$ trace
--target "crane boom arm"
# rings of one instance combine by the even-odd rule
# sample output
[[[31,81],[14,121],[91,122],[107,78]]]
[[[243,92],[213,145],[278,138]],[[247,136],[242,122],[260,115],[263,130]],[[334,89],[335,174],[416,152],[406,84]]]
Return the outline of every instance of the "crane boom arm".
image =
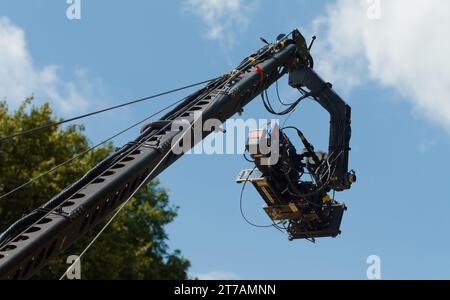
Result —
[[[89,230],[100,222],[104,216],[116,209],[134,194],[144,181],[150,181],[182,156],[170,153],[172,141],[180,133],[172,130],[173,122],[189,120],[192,124],[194,112],[202,116],[201,120],[216,119],[225,121],[239,111],[254,98],[285,74],[277,72],[281,66],[287,68],[295,61],[297,48],[295,44],[290,44],[279,50],[264,48],[258,53],[266,53],[251,63],[244,62],[240,68],[230,74],[211,83],[203,89],[186,98],[184,102],[163,117],[161,121],[149,126],[139,138],[126,146],[100,164],[79,181],[64,191],[39,210],[14,225],[0,251],[0,278],[9,279],[25,279],[30,277]],[[204,139],[210,132],[203,132]],[[27,229],[20,233],[20,228]]]
[[[103,218],[125,203],[145,184],[156,177],[183,155],[172,152],[172,145],[180,133],[173,125],[187,120],[192,127],[197,120],[194,116],[201,116],[202,122],[213,118],[223,122],[242,110],[254,98],[259,95],[281,77],[295,70],[304,69],[313,72],[308,66],[304,51],[306,46],[286,37],[272,44],[266,46],[245,60],[233,71],[211,82],[204,88],[187,97],[184,101],[157,122],[148,125],[136,140],[126,145],[98,165],[77,182],[63,191],[39,209],[19,220],[0,236],[0,279],[28,279],[88,231],[101,222]],[[192,146],[213,132],[203,131],[200,140],[193,141]]]

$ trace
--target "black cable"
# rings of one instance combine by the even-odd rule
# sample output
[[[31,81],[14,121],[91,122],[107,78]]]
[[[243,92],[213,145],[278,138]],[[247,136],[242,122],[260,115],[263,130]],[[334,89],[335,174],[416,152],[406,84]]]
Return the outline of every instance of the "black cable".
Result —
[[[290,106],[294,104],[295,103],[286,103],[282,100],[281,99],[279,91],[279,88],[278,79],[275,83],[276,87],[276,92],[278,100],[281,105],[289,107]]]
[[[287,231],[283,228],[279,226],[279,224],[282,225],[281,223],[277,224],[275,223],[274,222],[273,227],[276,229],[285,236],[286,234],[287,236]]]
[[[286,125],[290,120],[293,115],[296,111],[296,108],[294,109],[290,112],[286,118],[283,123],[283,127],[287,126]],[[298,88],[298,91],[303,95],[305,95],[309,92],[307,91],[302,88]]]
[[[289,194],[296,197],[306,198],[309,197],[314,196],[324,191],[328,186],[331,181],[332,172],[333,173],[334,173],[336,169],[336,165],[334,170],[332,171],[332,165],[329,161],[331,155],[326,161],[326,162],[328,166],[328,177],[325,183],[324,183],[313,192],[306,194],[301,194],[296,192],[289,189],[288,190]],[[288,182],[292,185],[292,182],[288,176],[287,178]],[[340,155],[338,155],[338,156],[333,163],[338,159]],[[312,203],[308,201],[311,205]]]
[[[267,88],[264,92],[264,97],[265,95],[266,102],[268,106],[272,112],[276,110],[273,107],[268,95],[268,91]]]
[[[244,212],[243,209],[243,196],[247,182],[250,177],[254,172],[257,168],[256,166],[249,174],[246,179],[246,180],[243,185],[241,192],[240,199],[240,211],[241,215],[245,222],[251,226],[258,228],[269,228],[273,227],[282,233],[283,235],[287,233],[287,229],[285,227],[284,229],[286,232],[283,231],[283,228],[279,227],[279,225],[283,225],[284,228],[284,226],[282,221],[278,223],[273,222],[271,225],[259,225],[252,222],[246,217]]]
[[[317,187],[315,191],[305,194],[301,194],[297,189],[295,185],[292,181],[288,174],[291,171],[283,171],[284,175],[288,183],[288,192],[291,196],[298,197],[302,198],[312,205],[320,207],[318,205],[307,200],[306,198],[316,195],[322,192],[328,185],[331,180],[332,168],[330,162],[331,154],[327,159],[318,166],[317,169],[320,169],[325,162],[328,167],[328,177],[326,182],[322,183],[322,181],[324,174],[317,174],[317,172],[314,173],[314,178],[315,178],[316,184],[320,183],[321,185]],[[313,157],[315,163],[319,164],[320,160],[315,153],[313,147],[305,137],[303,133],[296,127],[290,126],[291,127],[286,127],[279,129],[283,134],[286,129],[292,129],[296,131],[301,140],[309,154]],[[319,175],[323,175],[319,179],[318,181],[316,177],[319,177]],[[302,174],[300,177],[304,175]]]
[[[320,159],[318,158],[314,148],[311,143],[307,140],[302,131],[295,127],[291,126],[287,127],[284,127],[279,131],[283,132],[288,129],[291,129],[296,131],[298,135],[304,146],[309,153],[309,154],[313,159],[316,164],[318,164],[320,163]]]
[[[280,112],[276,112],[273,108],[271,104],[266,90],[262,93],[261,94],[262,99],[265,107],[270,113],[279,116],[283,116],[289,114],[295,110],[295,109],[301,101],[310,97],[317,97],[317,96],[321,91],[327,87],[330,87],[331,85],[330,83],[326,83],[323,87],[320,88],[316,91],[311,91],[307,92],[301,88],[297,89],[302,93],[302,95],[298,100],[294,102],[285,110]],[[279,99],[282,103],[281,99]]]
[[[250,163],[255,163],[255,161],[250,159],[246,156],[246,153],[244,153],[243,156],[246,161]]]
[[[244,183],[241,191],[240,200],[240,211],[241,215],[246,222],[247,223],[252,226],[258,228],[267,228],[274,227],[275,223],[274,223],[270,225],[261,225],[255,224],[249,220],[248,219],[245,215],[243,208],[243,197],[245,189],[245,188],[250,177],[254,172],[257,168],[256,166],[249,174],[246,179]]]
[[[16,137],[30,134],[39,131],[71,122],[81,119],[99,114],[138,103],[156,98],[194,87],[204,84],[208,83],[217,79],[217,78],[205,81],[204,81],[179,88],[147,97],[135,100],[125,103],[107,108],[75,117],[68,119],[56,122],[54,122],[38,127],[28,130],[20,131],[5,137],[0,137],[0,142],[11,139]]]
[[[299,103],[305,99],[313,95],[311,94],[313,93],[308,93],[304,95],[303,95],[297,100],[289,107],[285,110],[280,112],[276,112],[273,108],[267,96],[267,92],[263,92],[261,95],[265,108],[272,114],[279,116],[283,116],[288,114],[295,110]]]

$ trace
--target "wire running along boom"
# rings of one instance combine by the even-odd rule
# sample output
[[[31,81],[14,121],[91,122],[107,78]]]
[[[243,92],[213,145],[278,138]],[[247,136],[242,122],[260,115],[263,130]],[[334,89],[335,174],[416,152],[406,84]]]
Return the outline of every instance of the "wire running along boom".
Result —
[[[169,105],[155,113],[132,125],[110,137],[102,141],[86,150],[59,164],[24,183],[20,185],[8,192],[0,196],[0,201],[5,198],[24,188],[25,188],[34,183],[45,176],[50,174],[63,167],[72,163],[78,159],[84,156],[98,148],[103,145],[111,141],[127,132],[148,121],[152,118],[182,102],[183,99]],[[34,132],[50,127],[55,126],[56,123],[52,123],[41,127],[39,127],[32,131]],[[0,247],[2,244],[3,237],[0,234]],[[31,131],[25,131],[25,135],[33,132]],[[71,121],[65,120],[69,123]],[[21,135],[19,132],[17,136]]]
[[[296,88],[307,87],[315,98],[330,112],[332,119],[330,142],[330,153],[342,152],[332,163],[334,168],[330,169],[328,188],[343,190],[350,188],[351,182],[347,168],[350,134],[349,107],[339,98],[335,106],[336,94],[312,70],[312,59],[305,41],[297,29],[288,36],[280,36],[275,43],[267,45],[247,58],[234,70],[209,83],[205,87],[189,96],[158,121],[145,126],[140,136],[134,141],[126,145],[95,167],[81,179],[63,191],[39,209],[13,224],[0,238],[0,279],[25,279],[29,278],[101,221],[107,215],[123,205],[144,185],[169,167],[183,155],[172,152],[172,145],[181,132],[172,126],[178,122],[189,122],[191,131],[196,120],[193,114],[201,114],[201,121],[215,119],[224,122],[244,108],[249,102],[262,93],[284,75],[290,74],[290,85]],[[202,139],[209,135],[212,131],[202,133]],[[195,145],[198,141],[193,140],[190,145]]]
[[[82,119],[100,114],[120,108],[121,108],[139,103],[153,99],[166,95],[181,91],[208,83],[215,79],[211,79],[209,80],[200,82],[175,89],[154,95],[124,103],[106,108],[93,112],[74,117],[56,122],[49,123],[38,127],[27,130],[16,132],[4,137],[0,137],[0,143],[14,138],[23,136],[35,133],[49,128],[76,121]]]

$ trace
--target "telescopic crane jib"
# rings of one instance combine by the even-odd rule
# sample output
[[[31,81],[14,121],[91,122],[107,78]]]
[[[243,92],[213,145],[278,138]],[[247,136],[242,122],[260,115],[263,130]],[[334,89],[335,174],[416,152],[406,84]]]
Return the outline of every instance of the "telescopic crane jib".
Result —
[[[245,185],[248,181],[254,185],[267,204],[265,210],[276,226],[286,230],[290,239],[326,237],[335,237],[340,233],[339,229],[345,206],[335,201],[328,193],[350,189],[356,178],[353,172],[348,172],[351,109],[332,89],[331,85],[323,81],[314,71],[310,48],[299,31],[295,30],[288,35],[280,35],[275,43],[268,43],[261,49],[247,58],[234,70],[208,83],[205,87],[186,98],[158,121],[147,125],[137,139],[121,148],[90,171],[85,176],[38,209],[16,222],[0,236],[0,279],[25,279],[29,278],[101,221],[108,214],[127,203],[132,196],[144,185],[157,176],[184,154],[172,151],[172,145],[179,143],[180,131],[173,125],[179,122],[189,122],[191,131],[198,119],[193,116],[200,114],[202,122],[213,119],[224,122],[237,113],[242,112],[244,107],[258,95],[262,95],[265,107],[272,113],[283,115],[291,113],[302,100],[308,97],[315,99],[331,115],[330,136],[328,153],[317,153],[299,129],[293,127],[281,128],[270,126],[257,133],[248,141],[248,149],[255,164],[255,169],[242,171],[237,181]],[[303,95],[283,112],[274,111],[265,91],[282,77],[288,74],[290,86],[299,90]],[[270,140],[279,144],[279,161],[272,165],[265,165],[261,163],[267,153],[260,154],[254,144],[262,145]],[[305,147],[303,153],[297,153],[287,134],[289,130],[295,131]],[[303,177],[307,172],[312,176],[311,181],[304,181]],[[202,133],[201,140],[209,135],[212,131]],[[193,140],[191,146],[200,141]]]

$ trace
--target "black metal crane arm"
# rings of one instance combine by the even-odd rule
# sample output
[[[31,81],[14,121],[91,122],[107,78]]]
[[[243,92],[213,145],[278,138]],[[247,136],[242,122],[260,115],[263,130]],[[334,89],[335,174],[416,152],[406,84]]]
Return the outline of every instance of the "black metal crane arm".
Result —
[[[289,84],[296,88],[300,88],[305,87],[312,91],[311,95],[330,115],[330,128],[329,151],[329,155],[334,155],[334,160],[336,160],[334,164],[335,169],[332,175],[331,188],[339,191],[348,190],[356,179],[352,174],[348,172],[348,168],[351,133],[351,107],[344,102],[339,95],[336,94],[330,83],[326,83],[315,71],[309,68],[299,68],[290,72],[289,77]]]
[[[176,122],[186,120],[192,125],[195,121],[194,113],[201,114],[202,120],[217,119],[223,122],[238,112],[242,111],[243,107],[287,72],[294,65],[298,64],[297,45],[287,38],[267,46],[245,61],[231,73],[216,80],[203,89],[186,98],[184,102],[162,118],[161,121],[147,127],[140,136],[94,168],[79,181],[65,190],[45,205],[31,214],[18,221],[0,237],[0,279],[28,279],[89,230],[100,222],[104,217],[117,208],[134,195],[143,183],[153,179],[183,155],[172,153],[171,148],[174,138],[181,133],[173,129],[172,125]],[[204,138],[212,132],[203,132]],[[279,72],[280,67],[284,70]]]
[[[16,222],[4,233],[0,236],[0,279],[25,279],[29,278],[101,221],[110,213],[123,205],[146,183],[155,178],[184,154],[173,152],[173,146],[179,144],[179,137],[190,132],[191,142],[182,148],[188,150],[214,131],[213,129],[205,131],[203,124],[209,120],[218,120],[221,124],[237,113],[241,112],[245,106],[283,76],[290,73],[290,85],[296,88],[307,87],[313,96],[331,115],[329,155],[333,155],[333,162],[327,161],[331,178],[326,183],[326,189],[342,190],[349,189],[352,182],[351,174],[348,173],[348,158],[350,135],[350,108],[312,69],[313,62],[304,38],[296,29],[291,39],[286,36],[280,36],[275,44],[269,44],[246,59],[233,71],[211,82],[204,88],[189,96],[180,104],[158,121],[144,127],[139,137],[126,145],[94,168],[83,177],[40,208]],[[301,219],[295,219],[290,232],[298,236],[303,236],[303,224]],[[194,132],[196,124],[202,128],[200,137]],[[280,197],[282,203],[292,195],[285,194]],[[304,195],[295,199],[302,206],[301,200],[308,197]],[[186,131],[181,130],[181,124],[190,124]],[[299,186],[310,191],[310,184]],[[294,215],[299,216],[299,211],[295,207]],[[289,184],[295,188],[299,182]],[[270,208],[277,215],[276,208]],[[323,201],[315,196],[319,202]]]

